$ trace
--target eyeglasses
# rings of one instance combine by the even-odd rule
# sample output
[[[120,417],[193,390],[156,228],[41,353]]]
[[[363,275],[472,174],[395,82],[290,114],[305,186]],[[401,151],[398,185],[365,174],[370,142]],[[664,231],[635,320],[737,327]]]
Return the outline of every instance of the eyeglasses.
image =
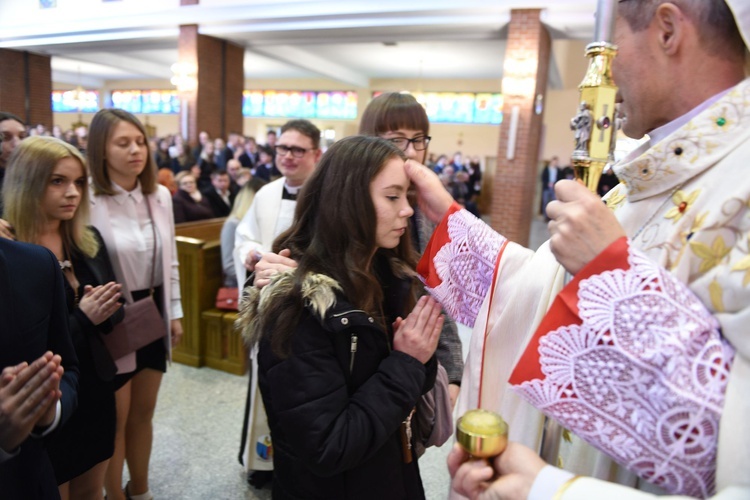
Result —
[[[277,154],[283,157],[288,153],[291,152],[292,156],[296,158],[302,158],[306,153],[314,148],[307,149],[294,146],[276,145],[275,150]]]
[[[427,136],[422,136],[409,139],[404,137],[400,137],[388,138],[386,139],[395,145],[403,151],[407,150],[410,143],[411,143],[416,151],[422,151],[426,149],[429,144],[431,137]]]

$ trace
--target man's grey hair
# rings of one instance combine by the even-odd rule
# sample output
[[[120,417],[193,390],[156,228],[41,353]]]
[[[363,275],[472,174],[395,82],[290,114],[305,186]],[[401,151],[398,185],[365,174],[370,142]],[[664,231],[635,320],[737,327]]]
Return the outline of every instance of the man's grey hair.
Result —
[[[650,24],[659,5],[666,3],[671,3],[677,6],[696,25],[703,44],[712,54],[743,57],[745,53],[745,46],[732,13],[725,0],[620,0],[617,6],[619,15],[623,17],[634,32],[646,29]]]

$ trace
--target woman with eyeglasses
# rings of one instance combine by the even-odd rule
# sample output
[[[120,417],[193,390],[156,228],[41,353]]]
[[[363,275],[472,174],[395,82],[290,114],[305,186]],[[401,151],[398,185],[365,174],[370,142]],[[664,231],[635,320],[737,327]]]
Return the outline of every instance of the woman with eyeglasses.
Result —
[[[207,197],[202,194],[198,189],[196,179],[190,171],[181,171],[175,178],[178,186],[178,190],[173,196],[173,210],[175,223],[196,221],[214,218],[215,216]]]

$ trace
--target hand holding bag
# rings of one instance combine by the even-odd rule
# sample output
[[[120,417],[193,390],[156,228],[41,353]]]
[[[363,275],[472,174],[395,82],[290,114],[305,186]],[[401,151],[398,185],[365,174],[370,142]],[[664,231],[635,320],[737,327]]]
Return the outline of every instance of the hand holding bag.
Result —
[[[124,305],[124,319],[113,328],[112,332],[101,336],[113,359],[117,360],[161,338],[165,337],[168,333],[163,319],[153,298],[154,288],[154,277],[156,257],[157,236],[149,202],[147,196],[145,200],[152,223],[153,237],[153,250],[150,286],[151,293],[146,297],[135,302],[130,295],[130,301]]]
[[[114,360],[119,359],[167,335],[166,327],[163,319],[151,295],[143,299],[124,305],[125,316],[122,322],[116,325],[111,333],[103,336],[104,342]]]

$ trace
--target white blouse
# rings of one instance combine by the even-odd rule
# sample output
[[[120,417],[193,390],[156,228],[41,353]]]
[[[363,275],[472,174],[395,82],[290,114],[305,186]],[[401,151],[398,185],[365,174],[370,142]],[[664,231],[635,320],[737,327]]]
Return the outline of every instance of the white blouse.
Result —
[[[151,287],[152,267],[155,263],[153,274],[153,287],[163,285],[162,249],[164,244],[159,237],[159,232],[152,229],[153,220],[149,215],[140,183],[130,193],[113,181],[112,185],[116,193],[110,198],[115,202],[109,204],[109,218],[125,286],[130,291],[143,290]],[[177,319],[183,316],[180,295],[178,266],[174,266],[171,271],[172,277],[172,291],[170,299],[170,319]],[[154,236],[156,234],[156,260],[153,254]]]

